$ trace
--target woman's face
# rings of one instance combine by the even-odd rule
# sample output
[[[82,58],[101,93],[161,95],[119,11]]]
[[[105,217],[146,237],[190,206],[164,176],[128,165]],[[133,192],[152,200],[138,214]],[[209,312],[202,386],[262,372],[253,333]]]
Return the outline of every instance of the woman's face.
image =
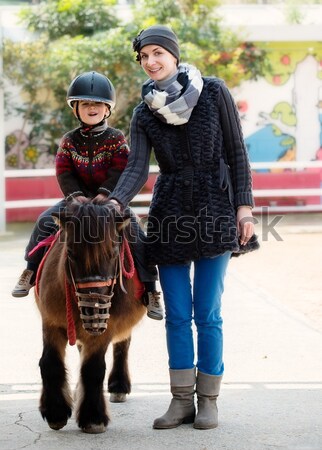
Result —
[[[170,77],[177,72],[177,60],[172,54],[162,47],[157,45],[147,45],[142,48],[140,52],[140,61],[141,65],[145,72],[152,80],[157,81],[161,81]]]
[[[82,122],[88,125],[95,125],[101,122],[104,118],[104,117],[108,115],[109,109],[107,105],[101,102],[87,101],[79,101],[78,107],[78,111],[80,118]]]

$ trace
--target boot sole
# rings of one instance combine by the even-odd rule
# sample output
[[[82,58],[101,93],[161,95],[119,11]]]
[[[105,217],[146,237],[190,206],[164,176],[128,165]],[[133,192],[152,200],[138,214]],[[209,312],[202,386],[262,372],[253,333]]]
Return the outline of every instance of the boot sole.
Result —
[[[171,425],[167,425],[163,426],[162,425],[158,426],[153,425],[153,429],[172,429],[177,427],[183,424],[190,424],[194,422],[195,418],[195,416],[192,416],[188,417],[183,419],[183,420],[176,424]]]
[[[194,423],[193,428],[201,430],[213,429],[218,427],[218,424],[207,426],[198,426],[197,424],[197,427]]]

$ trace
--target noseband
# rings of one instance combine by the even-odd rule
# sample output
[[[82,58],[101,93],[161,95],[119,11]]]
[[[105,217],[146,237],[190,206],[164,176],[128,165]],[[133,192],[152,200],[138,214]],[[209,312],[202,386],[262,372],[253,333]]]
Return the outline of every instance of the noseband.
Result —
[[[114,276],[115,277],[100,281],[81,281],[76,283],[72,270],[70,258],[67,255],[69,272],[77,299],[78,307],[80,311],[80,317],[83,322],[83,327],[90,335],[101,335],[106,331],[110,315],[111,301],[114,294],[114,288],[118,280],[122,291],[127,294],[123,284],[123,276],[128,279],[133,278],[135,270],[134,261],[129,246],[128,241],[124,238],[122,243],[121,250],[115,263]],[[76,341],[76,336],[70,300],[71,296],[70,287],[66,281],[66,293],[67,325],[67,333],[69,337],[69,341],[73,343],[72,346]],[[109,286],[111,291],[107,294],[101,294],[97,292],[82,293],[77,289],[88,288],[100,288]],[[125,253],[129,263],[129,269],[125,269]]]
[[[77,302],[83,324],[83,328],[90,334],[95,336],[103,334],[107,328],[107,322],[110,316],[109,312],[112,304],[111,301],[114,294],[114,289],[119,273],[119,261],[117,258],[115,266],[114,275],[115,277],[100,281],[85,281],[75,282],[71,266],[70,260],[68,257],[68,264],[70,276],[71,277],[77,299]],[[79,289],[101,288],[106,286],[111,288],[109,294],[102,294],[98,292],[91,292],[87,293],[79,292]]]

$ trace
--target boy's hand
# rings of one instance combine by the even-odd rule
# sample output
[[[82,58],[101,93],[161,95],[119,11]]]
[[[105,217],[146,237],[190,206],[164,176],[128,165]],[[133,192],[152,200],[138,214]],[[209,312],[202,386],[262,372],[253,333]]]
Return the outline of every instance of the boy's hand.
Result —
[[[88,198],[84,196],[80,196],[82,195],[78,196],[77,196],[73,198],[73,199],[77,201],[77,202],[84,203],[88,202]]]
[[[105,203],[107,200],[108,196],[102,193],[100,193],[96,195],[93,200],[93,203]]]

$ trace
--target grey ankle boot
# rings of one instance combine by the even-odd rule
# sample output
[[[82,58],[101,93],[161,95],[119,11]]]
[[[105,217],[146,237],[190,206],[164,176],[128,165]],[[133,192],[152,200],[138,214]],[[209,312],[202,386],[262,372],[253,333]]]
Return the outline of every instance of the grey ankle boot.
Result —
[[[197,429],[207,429],[216,428],[218,425],[218,419],[217,398],[219,394],[222,376],[217,376],[205,374],[199,371],[197,377],[196,389],[198,401],[198,412],[193,426]]]
[[[191,369],[177,370],[169,370],[170,374],[170,384],[173,397],[167,412],[162,417],[158,418],[154,421],[153,428],[158,429],[168,429],[177,427],[183,423],[193,423],[195,416],[194,398],[196,377],[195,372],[195,368]]]

